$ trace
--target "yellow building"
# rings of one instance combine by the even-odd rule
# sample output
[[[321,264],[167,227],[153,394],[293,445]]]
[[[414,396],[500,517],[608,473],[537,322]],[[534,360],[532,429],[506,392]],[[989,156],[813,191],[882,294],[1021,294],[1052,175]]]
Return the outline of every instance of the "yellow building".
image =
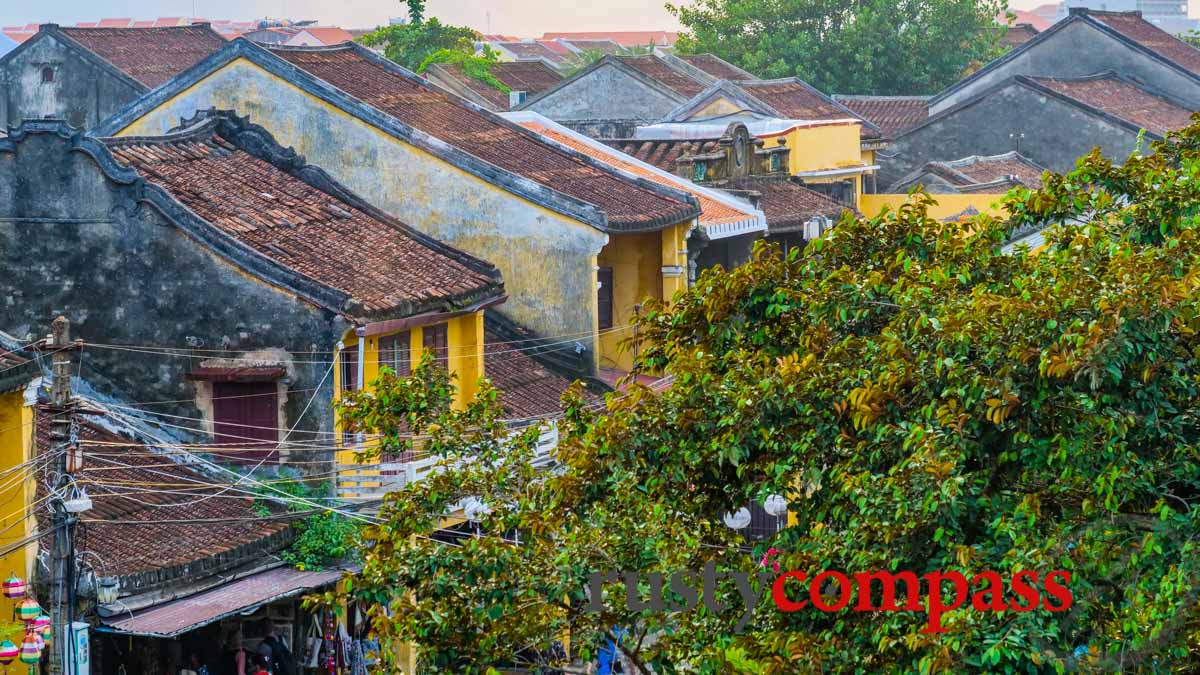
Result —
[[[700,209],[687,193],[625,175],[590,158],[552,144],[534,134],[439,89],[360,46],[351,44],[322,48],[264,47],[239,38],[197,67],[163,85],[96,129],[99,135],[132,136],[165,133],[200,110],[225,109],[244,114],[373,205],[422,232],[495,264],[502,273],[509,298],[498,312],[549,339],[570,339],[582,348],[588,375],[606,364],[628,363],[613,351],[613,339],[601,339],[602,317],[612,312],[614,329],[628,322],[627,309],[601,312],[606,287],[597,285],[604,267],[613,267],[614,283],[649,281],[649,273],[630,275],[631,266],[656,258],[656,283],[632,289],[634,296],[670,294],[678,254],[662,259],[663,237],[648,237],[694,221]],[[623,298],[630,292],[626,286],[612,291]],[[653,244],[652,250],[626,249]]]
[[[909,193],[919,188],[933,196],[936,202],[928,212],[930,217],[939,220],[955,220],[981,213],[1001,215],[1000,202],[1011,189],[1023,187],[1034,189],[1042,187],[1042,176],[1046,169],[1015,151],[993,156],[972,156],[950,161],[929,162],[910,173],[888,188],[888,193],[864,196],[861,211],[868,216],[875,216],[886,206],[894,210],[909,200]]]
[[[856,206],[878,168],[874,163],[874,153],[883,146],[881,129],[796,77],[776,80],[759,80],[740,82],[719,81],[668,114],[662,123],[638,128],[637,139],[675,139],[716,137],[732,122],[743,122],[753,135],[767,143],[783,140],[790,149],[789,173],[809,185],[830,185],[830,193],[841,201]]]
[[[29,400],[26,393],[29,385],[40,373],[32,362],[19,355],[0,348],[0,475],[4,476],[0,484],[0,550],[7,550],[33,534],[36,527],[36,520],[29,516],[36,492],[33,472],[25,468],[34,457],[36,432],[34,419],[36,400]],[[38,546],[35,542],[0,556],[0,573],[5,577],[16,576],[29,580]]]

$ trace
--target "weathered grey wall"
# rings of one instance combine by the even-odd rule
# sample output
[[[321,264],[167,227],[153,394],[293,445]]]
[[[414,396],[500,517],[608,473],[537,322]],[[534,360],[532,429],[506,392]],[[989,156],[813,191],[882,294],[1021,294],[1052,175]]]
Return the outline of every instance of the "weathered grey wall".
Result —
[[[497,311],[545,336],[588,335],[596,330],[596,294],[594,284],[594,258],[608,240],[605,232],[540,206],[454,166],[320,100],[241,58],[232,62],[122,130],[119,135],[161,135],[198,111],[212,107],[234,110],[267,129],[281,145],[291,147],[373,205],[417,229],[495,264],[501,271],[509,298]],[[591,337],[578,340],[594,355],[595,346]]]
[[[536,100],[528,103],[522,109],[540,113],[555,121],[582,120],[608,120],[659,119],[680,105],[682,101],[666,95],[616,66],[611,64],[603,64],[585,75],[545,94]]]
[[[0,285],[0,329],[20,337],[45,334],[54,315],[65,314],[72,322],[72,336],[89,342],[122,345],[145,345],[216,350],[227,348],[228,353],[200,352],[208,356],[240,357],[248,352],[276,348],[298,352],[288,364],[291,392],[285,406],[287,424],[293,424],[327,369],[334,346],[346,328],[344,320],[292,295],[255,280],[189,237],[148,204],[135,202],[134,187],[109,181],[88,153],[68,149],[71,141],[49,133],[28,135],[12,154],[0,149]],[[185,376],[202,360],[91,347],[84,352],[81,375],[102,392],[133,402],[194,400],[194,386]],[[306,439],[315,431],[332,432],[332,377],[318,393],[293,439]],[[147,406],[152,411],[199,418],[201,413],[194,403]]]
[[[137,98],[143,91],[92,63],[51,34],[31,38],[34,42],[11,56],[0,68],[0,122],[16,127],[24,119],[38,119],[50,116],[61,119],[78,128],[91,128]],[[42,82],[42,70],[48,66],[54,69],[54,82]]]
[[[656,118],[633,120],[561,120],[562,125],[584,135],[600,140],[617,139],[627,139],[634,138],[637,127],[653,124],[660,120]]]
[[[930,161],[949,161],[972,155],[995,155],[1015,150],[1052,171],[1063,172],[1072,169],[1076,159],[1098,146],[1106,156],[1122,162],[1136,147],[1137,133],[1125,127],[1087,113],[1056,98],[1046,96],[1014,82],[979,101],[902,135],[885,151],[876,155],[881,168],[878,177],[878,185],[891,186],[915,169]],[[1012,137],[1024,133],[1024,139]]]
[[[1144,83],[1150,87],[1164,92],[1193,106],[1200,107],[1200,82],[1124,44],[1084,22],[1075,21],[1044,41],[1033,46],[941,100],[931,105],[931,115],[950,108],[1014,76],[1021,75],[1040,77],[1081,77],[1111,70]]]

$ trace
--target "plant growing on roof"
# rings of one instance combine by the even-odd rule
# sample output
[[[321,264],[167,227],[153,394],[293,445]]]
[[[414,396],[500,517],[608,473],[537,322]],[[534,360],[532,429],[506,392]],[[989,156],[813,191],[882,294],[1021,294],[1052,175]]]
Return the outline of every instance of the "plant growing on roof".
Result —
[[[431,64],[437,63],[454,64],[460,66],[466,75],[506,94],[510,93],[511,89],[494,75],[492,67],[498,60],[496,53],[486,45],[479,55],[472,54],[456,50],[443,49],[432,54],[422,62],[416,72],[424,73]]]
[[[1116,166],[1094,151],[1066,176],[1047,176],[1043,190],[1010,192],[1006,217],[947,223],[928,218],[929,196],[869,219],[844,219],[823,238],[785,257],[763,245],[743,268],[708,271],[669,307],[650,302],[642,323],[638,370],[673,375],[673,386],[660,391],[634,386],[598,416],[569,395],[555,472],[530,468],[531,438],[506,443],[491,389],[462,412],[428,404],[420,371],[409,384],[380,378],[385,396],[353,398],[355,418],[372,429],[427,435],[425,450],[445,458],[444,471],[388,497],[348,595],[368,601],[385,641],[419,643],[429,671],[480,672],[489,666],[545,664],[555,638],[570,633],[573,655],[584,662],[609,638],[639,666],[707,672],[789,673],[797,668],[890,672],[1189,670],[1200,657],[1200,461],[1200,127],[1200,122]],[[702,569],[707,561],[724,571],[757,572],[769,547],[783,570],[943,570],[963,573],[1070,570],[1074,605],[1070,613],[956,610],[945,614],[946,633],[927,633],[925,612],[762,612],[740,633],[738,610],[632,610],[616,600],[596,615],[585,611],[588,573],[615,569],[641,573]],[[786,496],[797,522],[747,553],[721,515],[773,493]],[[481,535],[450,546],[432,540],[448,509],[470,496],[491,507],[479,522]],[[1002,252],[1009,233],[1037,223],[1057,223],[1040,251]],[[738,607],[736,588],[719,586],[725,606]],[[630,639],[616,640],[613,626],[629,629]],[[384,447],[406,447],[399,432]]]

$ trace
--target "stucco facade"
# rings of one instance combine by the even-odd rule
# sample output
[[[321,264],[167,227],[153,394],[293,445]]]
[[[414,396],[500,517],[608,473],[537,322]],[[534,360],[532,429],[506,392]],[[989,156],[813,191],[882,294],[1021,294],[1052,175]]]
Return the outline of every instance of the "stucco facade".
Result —
[[[1115,119],[1045,94],[1015,81],[1011,81],[972,101],[945,112],[898,137],[881,157],[881,168],[878,178],[879,186],[890,186],[928,161],[940,161],[974,155],[997,155],[1016,150],[1026,157],[1054,172],[1070,171],[1077,158],[1097,147],[1108,157],[1121,161],[1137,148],[1138,130]]]
[[[596,307],[592,261],[608,241],[608,235],[594,227],[529,201],[459,168],[359,118],[244,59],[234,59],[121,129],[119,136],[164,133],[203,108],[234,109],[270,131],[281,144],[290,146],[369,202],[411,226],[495,264],[501,271],[510,298],[498,311],[546,336],[577,335],[583,348],[595,355]]]
[[[0,59],[0,122],[14,127],[23,120],[52,117],[64,120],[76,128],[90,128],[113,114],[145,92],[146,88],[123,74],[97,65],[94,58],[88,58],[61,36],[52,32],[38,34],[26,44]]]
[[[642,123],[651,123],[658,120],[681,104],[685,99],[621,66],[613,60],[604,60],[591,69],[528,101],[517,109],[536,112],[556,121],[591,135],[607,131],[605,121],[620,121],[624,124],[613,127],[612,132],[622,130],[636,120]],[[598,137],[620,137],[602,135]]]
[[[0,297],[6,305],[0,329],[17,336],[44,334],[51,318],[61,313],[71,320],[73,337],[98,344],[180,346],[210,351],[243,366],[259,364],[254,354],[278,350],[271,364],[284,367],[283,419],[297,428],[292,440],[312,438],[314,432],[333,432],[332,380],[317,388],[326,373],[328,359],[293,357],[283,352],[330,354],[348,326],[344,318],[278,286],[266,282],[199,242],[148,201],[146,183],[111,164],[103,167],[81,139],[50,130],[18,133],[0,149],[0,224]],[[205,418],[188,375],[194,368],[218,359],[95,348],[87,351],[85,375],[98,392],[131,401],[174,401],[153,407],[155,412],[199,419]],[[314,398],[308,414],[299,417],[311,394]]]
[[[1164,91],[1193,106],[1200,107],[1200,78],[1186,70],[1174,65],[1138,46],[1121,40],[1081,17],[1071,17],[1031,42],[999,59],[977,73],[931,99],[929,110],[931,116],[951,108],[1017,75],[1062,78],[1083,77],[1110,70],[1139,81],[1154,89]]]

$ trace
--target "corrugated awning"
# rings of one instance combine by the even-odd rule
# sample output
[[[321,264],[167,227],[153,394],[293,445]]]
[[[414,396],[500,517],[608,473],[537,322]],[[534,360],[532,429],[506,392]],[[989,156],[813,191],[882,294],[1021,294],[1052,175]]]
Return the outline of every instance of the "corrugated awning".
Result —
[[[288,598],[334,583],[344,575],[342,570],[318,571],[302,571],[289,567],[280,567],[244,578],[195,595],[168,602],[132,613],[123,613],[101,619],[102,624],[97,631],[157,638],[172,638],[236,614],[247,612],[269,603]]]

